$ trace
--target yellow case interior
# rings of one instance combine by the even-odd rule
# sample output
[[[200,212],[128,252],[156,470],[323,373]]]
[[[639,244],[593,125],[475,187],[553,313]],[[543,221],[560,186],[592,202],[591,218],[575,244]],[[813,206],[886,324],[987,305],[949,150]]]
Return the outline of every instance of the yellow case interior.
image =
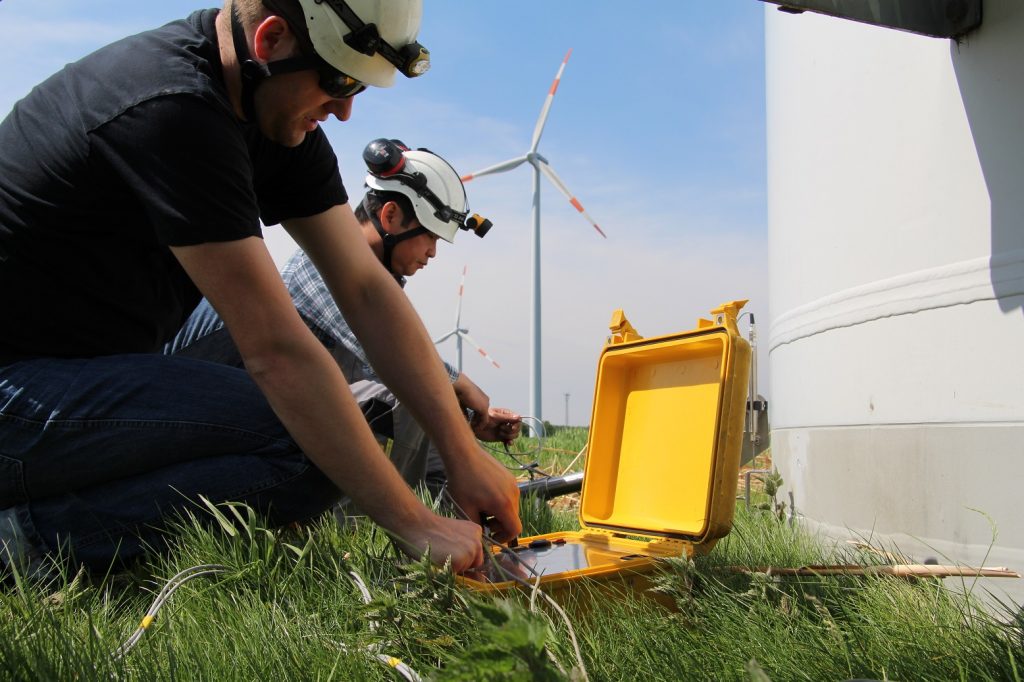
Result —
[[[521,544],[552,542],[558,544],[538,553],[573,552],[579,564],[557,573],[532,574],[520,564],[519,577],[530,580],[540,576],[542,585],[586,576],[595,577],[649,570],[657,557],[706,552],[732,528],[750,365],[750,345],[737,333],[736,316],[746,301],[732,301],[712,311],[713,320],[700,319],[695,330],[644,339],[632,327],[621,310],[612,315],[612,334],[599,359],[579,514],[581,531],[522,538]],[[517,584],[512,580],[496,580],[481,573],[459,577],[466,586],[487,591],[502,590]],[[526,551],[521,555],[537,562],[540,557]]]
[[[670,337],[609,348],[602,356],[598,376],[580,514],[581,526],[603,528],[634,534],[655,534],[676,537],[699,537],[706,531],[721,398],[729,351],[728,334],[721,330],[713,330],[693,336]]]

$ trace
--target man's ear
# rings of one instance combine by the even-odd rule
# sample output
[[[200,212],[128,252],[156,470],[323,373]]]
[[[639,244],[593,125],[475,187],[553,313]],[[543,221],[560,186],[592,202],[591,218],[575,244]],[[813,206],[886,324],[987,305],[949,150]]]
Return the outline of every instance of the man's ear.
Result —
[[[271,15],[263,19],[254,32],[254,41],[253,52],[255,57],[264,63],[281,59],[291,56],[296,48],[295,38],[289,26],[285,20],[275,15]]]
[[[397,235],[403,231],[404,214],[400,206],[395,201],[387,201],[381,208],[379,216],[382,228],[388,233]]]

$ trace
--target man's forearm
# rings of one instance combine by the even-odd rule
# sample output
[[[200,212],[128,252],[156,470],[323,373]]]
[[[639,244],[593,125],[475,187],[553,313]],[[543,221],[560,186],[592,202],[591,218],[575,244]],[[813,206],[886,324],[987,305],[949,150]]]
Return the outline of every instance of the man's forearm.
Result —
[[[345,316],[360,339],[376,372],[426,430],[448,464],[449,453],[475,449],[476,445],[462,413],[451,381],[420,319],[399,287],[388,278],[379,286],[374,286],[359,306],[345,312]]]
[[[279,353],[271,357],[246,357],[247,368],[300,448],[319,469],[350,496],[359,508],[387,529],[400,534],[402,528],[421,521],[427,511],[411,491],[391,464],[382,454],[340,373],[328,354],[310,335],[309,343],[301,353]]]

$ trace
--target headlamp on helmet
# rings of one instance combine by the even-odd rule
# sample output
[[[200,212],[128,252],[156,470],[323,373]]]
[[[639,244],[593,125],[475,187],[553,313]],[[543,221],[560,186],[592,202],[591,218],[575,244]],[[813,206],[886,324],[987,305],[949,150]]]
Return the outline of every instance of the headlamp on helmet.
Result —
[[[471,231],[479,237],[483,238],[494,224],[491,221],[477,214],[474,214],[467,217],[464,222],[460,227],[461,229]]]

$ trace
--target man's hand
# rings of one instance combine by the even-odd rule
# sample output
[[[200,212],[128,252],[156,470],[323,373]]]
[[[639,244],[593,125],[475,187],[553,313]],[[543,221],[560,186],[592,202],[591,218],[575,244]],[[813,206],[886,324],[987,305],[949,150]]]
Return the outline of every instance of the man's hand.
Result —
[[[521,417],[510,410],[503,408],[491,408],[488,396],[464,374],[460,374],[453,386],[460,405],[473,411],[473,416],[470,424],[476,438],[483,441],[509,444],[520,435],[521,425]]]
[[[485,559],[481,542],[482,529],[478,524],[463,520],[447,518],[431,514],[423,519],[423,523],[410,528],[400,529],[393,533],[400,547],[413,558],[420,558],[429,548],[429,559],[435,565],[441,565],[450,558],[453,571],[458,574],[481,566]]]
[[[519,491],[514,475],[482,449],[477,448],[467,457],[459,457],[453,461],[445,460],[448,477],[448,491],[468,519],[495,518],[490,527],[497,542],[507,542],[521,534],[522,525],[519,515]]]
[[[474,415],[471,426],[476,437],[481,441],[496,442],[501,442],[507,445],[520,436],[521,426],[521,417],[512,411],[505,408],[489,408],[486,418],[478,413]]]

